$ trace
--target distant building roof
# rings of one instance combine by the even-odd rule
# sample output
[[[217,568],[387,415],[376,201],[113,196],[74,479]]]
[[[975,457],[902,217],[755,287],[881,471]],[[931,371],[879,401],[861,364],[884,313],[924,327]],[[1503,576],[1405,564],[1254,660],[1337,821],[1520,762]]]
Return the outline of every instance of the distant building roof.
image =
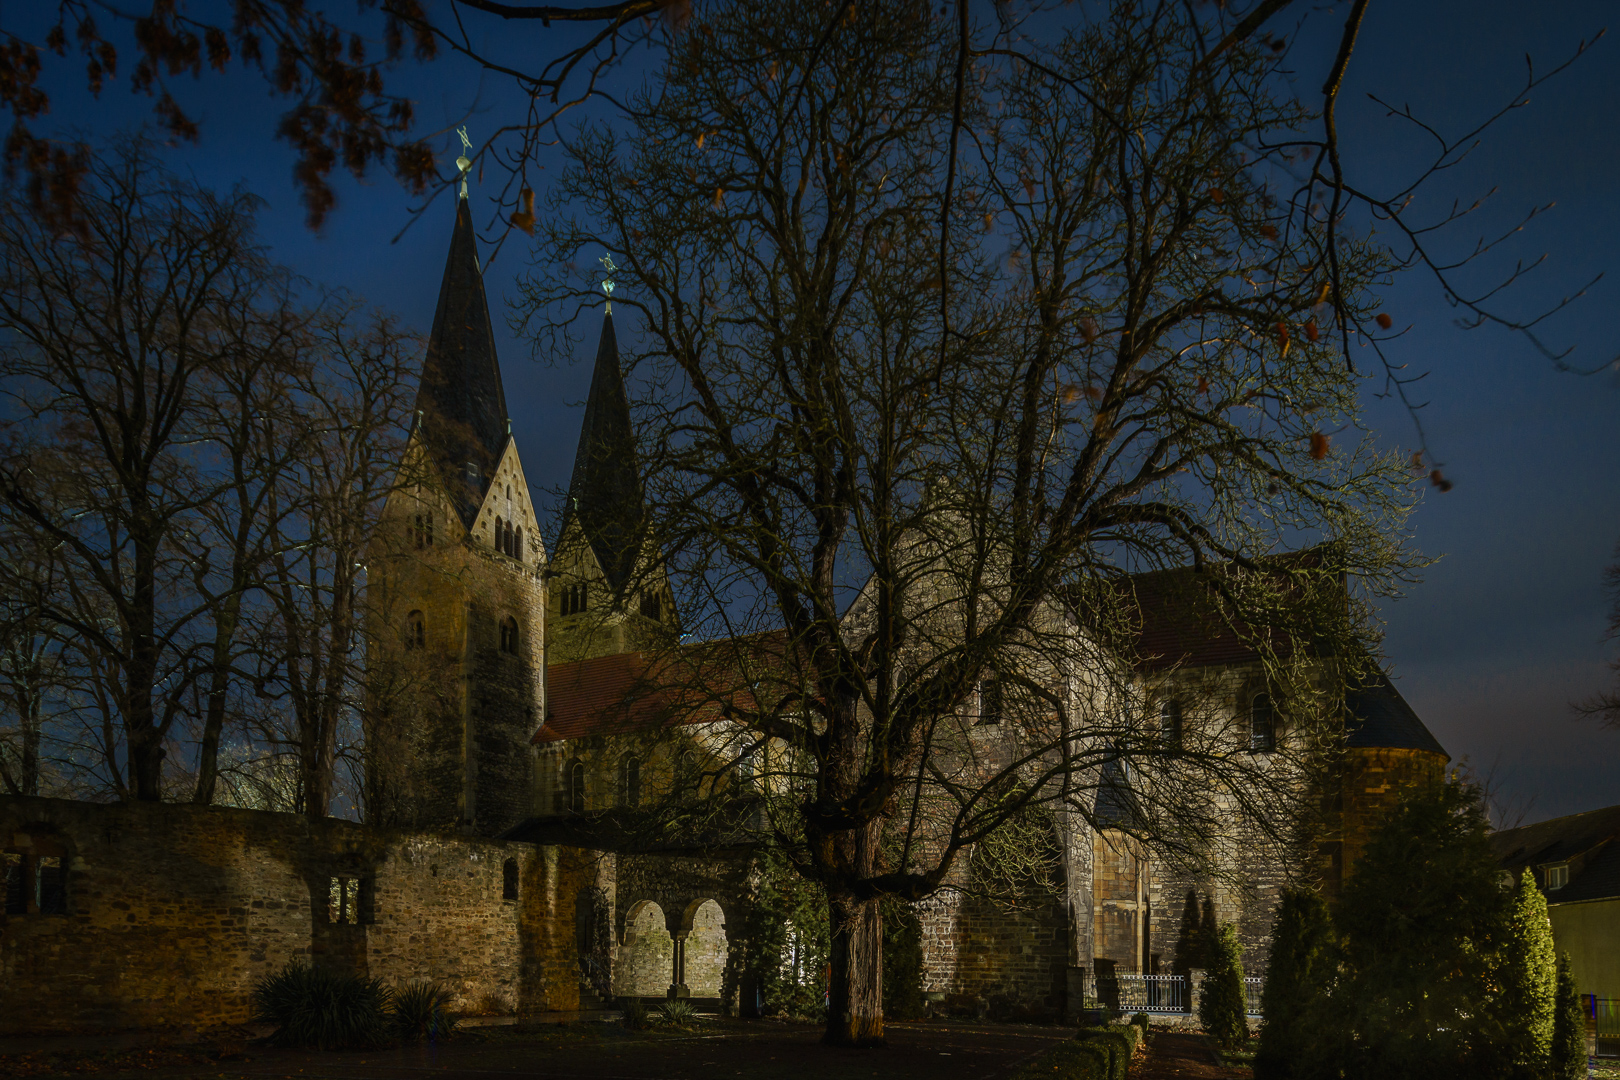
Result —
[[[1548,893],[1549,903],[1559,903],[1620,897],[1620,804],[1494,833],[1489,839],[1504,867],[1516,874],[1524,868],[1569,862],[1572,869],[1566,887]]]

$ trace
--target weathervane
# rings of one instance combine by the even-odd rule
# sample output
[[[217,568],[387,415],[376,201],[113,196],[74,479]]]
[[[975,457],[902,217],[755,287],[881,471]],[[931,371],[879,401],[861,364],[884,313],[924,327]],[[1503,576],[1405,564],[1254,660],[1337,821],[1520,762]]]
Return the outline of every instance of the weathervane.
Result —
[[[471,164],[471,159],[467,156],[472,146],[465,124],[456,129],[463,146],[463,152],[456,160],[456,164],[460,173],[461,182],[460,189],[460,196],[465,199],[468,195],[467,174]]]
[[[619,268],[614,265],[610,253],[598,261],[604,266],[606,276],[602,282],[602,287],[608,298],[606,307],[607,313],[611,313],[611,296],[615,286],[612,274]]]

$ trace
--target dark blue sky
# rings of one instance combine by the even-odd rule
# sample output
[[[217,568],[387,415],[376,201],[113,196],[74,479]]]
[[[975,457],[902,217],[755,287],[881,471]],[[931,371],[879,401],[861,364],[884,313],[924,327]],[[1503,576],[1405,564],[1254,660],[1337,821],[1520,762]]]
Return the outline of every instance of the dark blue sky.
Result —
[[[1488,776],[1509,816],[1527,821],[1620,803],[1620,735],[1574,718],[1569,706],[1610,679],[1600,578],[1620,537],[1620,373],[1583,377],[1561,373],[1518,337],[1492,328],[1463,332],[1433,282],[1415,273],[1390,287],[1386,310],[1413,330],[1394,347],[1397,360],[1427,374],[1419,393],[1430,447],[1457,485],[1447,494],[1427,491],[1412,520],[1415,545],[1440,560],[1406,598],[1386,606],[1387,650],[1398,685],[1448,750]],[[1545,330],[1549,342],[1576,347],[1571,361],[1593,367],[1620,355],[1620,40],[1604,42],[1494,129],[1466,162],[1429,185],[1431,206],[1497,191],[1476,225],[1455,230],[1449,251],[1465,251],[1479,234],[1507,228],[1533,204],[1558,203],[1511,244],[1510,258],[1552,258],[1501,303],[1513,314],[1534,313],[1602,272],[1611,275]],[[1366,98],[1369,90],[1450,132],[1466,131],[1509,99],[1524,79],[1526,54],[1549,67],[1604,27],[1615,8],[1602,2],[1435,0],[1421,5],[1373,0],[1340,108],[1351,181],[1386,191],[1425,159],[1425,142]],[[278,108],[255,79],[235,73],[176,85],[202,123],[202,142],[175,150],[172,162],[215,187],[240,182],[267,199],[261,230],[277,258],[317,282],[349,288],[425,333],[432,313],[452,221],[445,199],[395,243],[390,241],[409,221],[410,201],[386,175],[339,183],[340,205],[320,235],[308,232],[291,180],[291,154],[272,139]],[[504,334],[502,352],[514,427],[530,479],[538,488],[567,482],[596,327],[592,315],[588,342],[573,356],[532,357],[526,345]],[[430,131],[466,121],[476,137],[515,117],[517,103],[499,82],[446,59],[399,75],[418,99],[419,119]],[[53,125],[102,132],[141,121],[148,105],[115,80],[97,104],[67,82],[54,82]],[[534,54],[545,42],[539,27],[512,28],[469,11],[464,17],[474,40]],[[1369,377],[1367,421],[1391,446],[1412,447],[1412,423],[1401,409],[1377,398],[1379,380]],[[512,295],[521,252],[509,246],[486,273],[492,304]],[[1325,60],[1309,30],[1294,55],[1304,87],[1319,85]],[[1500,259],[1466,272],[1474,284],[1511,266]],[[0,7],[7,28],[32,19],[14,3]]]

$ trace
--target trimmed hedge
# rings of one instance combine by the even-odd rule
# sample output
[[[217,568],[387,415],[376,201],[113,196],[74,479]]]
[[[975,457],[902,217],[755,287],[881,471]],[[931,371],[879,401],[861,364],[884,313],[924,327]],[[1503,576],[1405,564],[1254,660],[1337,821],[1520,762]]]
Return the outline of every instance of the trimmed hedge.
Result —
[[[1145,1031],[1137,1024],[1121,1024],[1104,1027],[1080,1029],[1075,1039],[1066,1041],[1021,1070],[1010,1080],[1127,1080],[1130,1062],[1135,1048],[1145,1037]]]

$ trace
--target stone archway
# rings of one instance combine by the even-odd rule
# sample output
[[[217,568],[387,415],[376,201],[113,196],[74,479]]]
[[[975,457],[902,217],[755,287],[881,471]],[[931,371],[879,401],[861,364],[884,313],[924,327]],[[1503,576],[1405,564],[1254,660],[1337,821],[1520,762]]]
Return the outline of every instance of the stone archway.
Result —
[[[691,902],[683,918],[682,968],[683,980],[691,997],[705,999],[721,999],[729,951],[725,915],[719,904],[713,898]]]
[[[618,947],[614,966],[613,993],[619,997],[665,998],[670,987],[674,953],[674,943],[667,926],[665,914],[656,902],[645,900],[632,905],[625,915],[623,940]]]

